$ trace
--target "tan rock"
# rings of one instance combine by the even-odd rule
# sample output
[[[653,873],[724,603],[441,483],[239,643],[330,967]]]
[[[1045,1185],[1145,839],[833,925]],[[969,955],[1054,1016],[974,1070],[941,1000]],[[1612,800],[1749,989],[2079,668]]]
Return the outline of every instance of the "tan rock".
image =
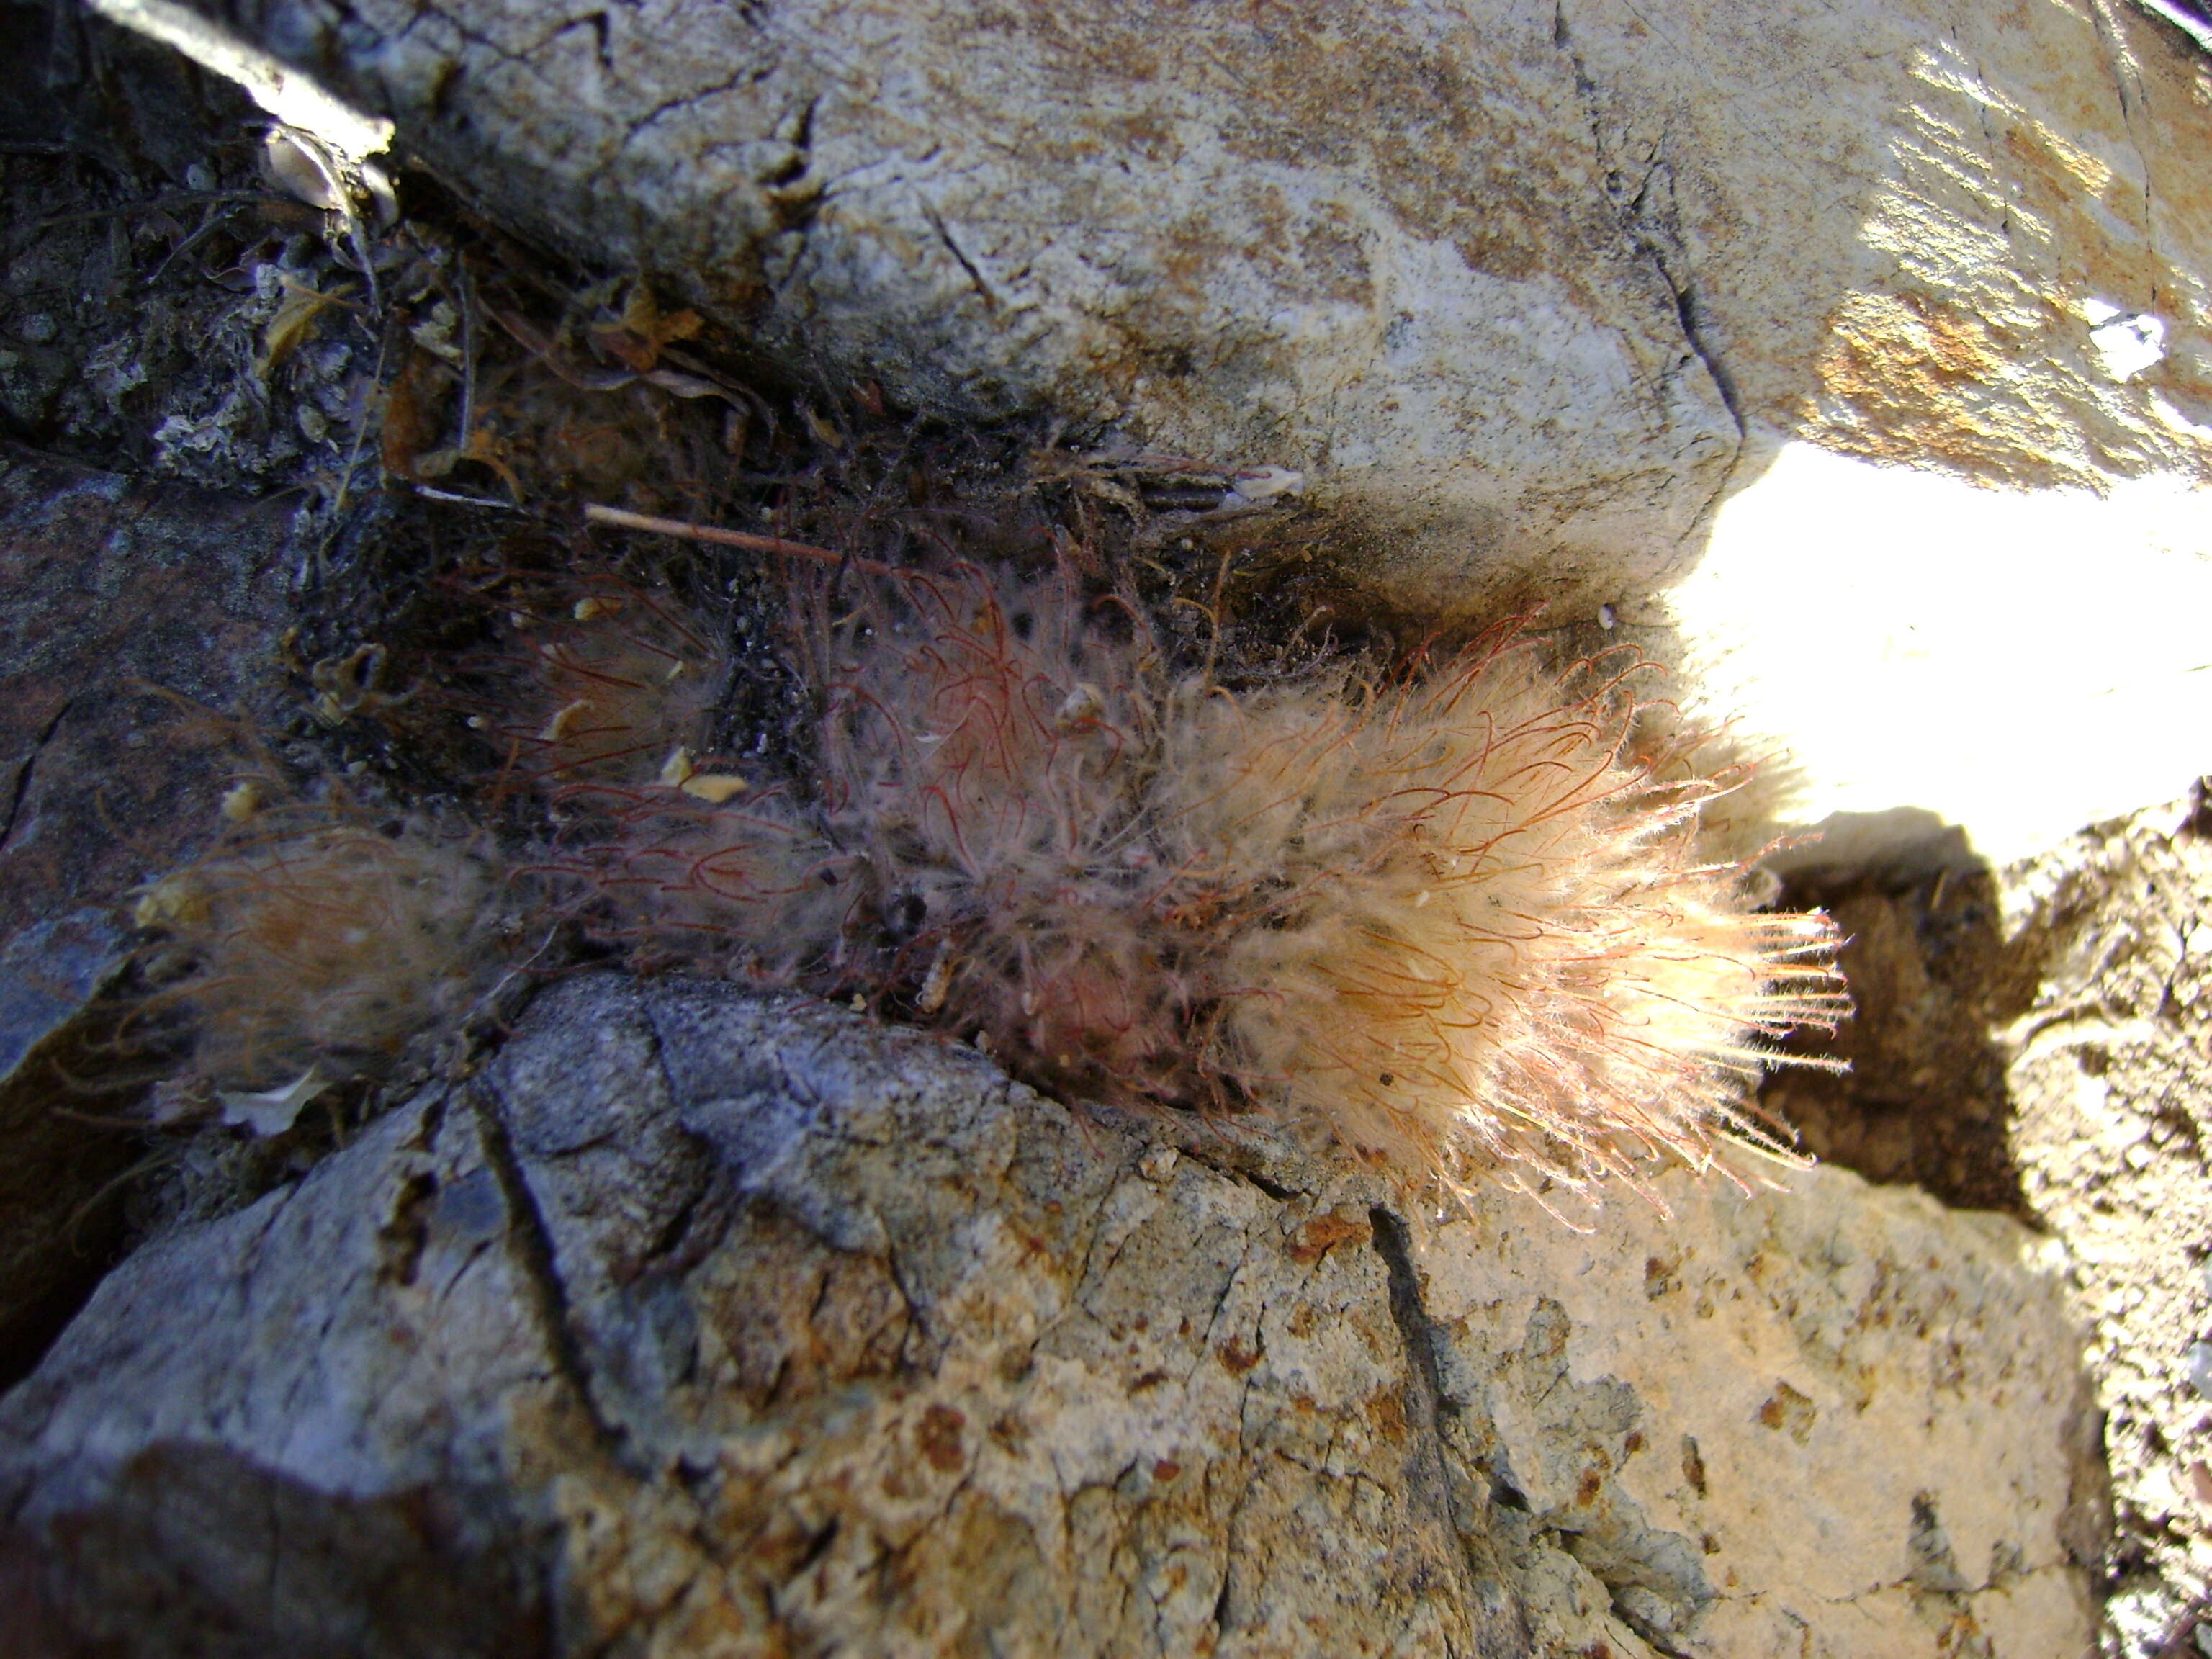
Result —
[[[486,1651],[549,1627],[557,1652],[754,1655],[832,1646],[856,1653],[1686,1653],[1936,1656],[1978,1631],[1994,1655],[2075,1654],[2090,1642],[2089,1580],[2067,1540],[2095,1498],[2070,1327],[2021,1231],[1820,1172],[1778,1199],[1668,1179],[1674,1224],[1631,1200],[1585,1237],[1500,1194],[1444,1222],[1406,1218],[1366,1175],[1206,1126],[1081,1119],[1004,1079],[973,1052],[809,1002],[758,1003],[713,987],[597,978],[552,992],[483,1078],[398,1110],[294,1188],[151,1246],[112,1274],[36,1375],[0,1403],[0,1504],[64,1627],[155,1652],[228,1631],[233,1650]],[[424,1621],[459,1595],[467,1604],[433,1638]],[[416,1588],[450,1559],[443,1602]]]
[[[1948,1652],[1978,1631],[1994,1653],[2081,1653],[2089,1650],[2097,1610],[2084,1565],[2101,1547],[2101,1463],[2095,1416],[2063,1307],[2064,1259],[2002,1218],[1946,1210],[1922,1194],[1823,1168],[1790,1176],[1790,1194],[1747,1198],[1723,1182],[1671,1176],[1659,1188],[1675,1214],[1625,1203],[1592,1236],[1573,1237],[1506,1208],[1437,1228],[1422,1260],[1445,1375],[1457,1379],[1490,1437],[1468,1459],[1522,1491],[1530,1516],[1625,1598],[1640,1589],[1656,1633],[1680,1651],[1716,1655]]]
[[[498,216],[608,265],[657,271],[793,366],[956,416],[1027,411],[1059,419],[1084,444],[1174,452],[1298,483],[1304,522],[1419,608],[1449,612],[1535,596],[1554,620],[1624,622],[1663,658],[1686,654],[1717,709],[1795,756],[1800,822],[1913,806],[1970,830],[1976,852],[2000,864],[2187,785],[2158,732],[2212,717],[2212,680],[2185,622],[2212,602],[2203,505],[2212,416],[2212,33],[2171,6],[2056,0],[1960,9],[1919,0],[1784,7],[1692,0],[1656,11],[1621,0],[1177,9],[950,0],[813,0],[769,7],[542,5],[520,0],[277,0],[250,9],[259,42],[397,124],[398,141]],[[215,60],[168,0],[100,0]]]
[[[2212,1124],[2212,944],[2200,921],[2212,904],[2212,847],[2200,803],[2178,802],[2097,826],[2002,876],[2007,931],[2015,951],[2041,970],[2031,1004],[1991,1036],[2003,1062],[2021,1183],[2039,1214],[2073,1254],[2104,1410],[2122,1536],[2118,1556],[2131,1570],[2113,1605],[2115,1627],[2130,1645],[2158,1644],[2212,1584],[2212,1288],[2204,1253],[2212,1217],[2204,1146]]]
[[[1954,10],[1922,0],[1785,9],[1705,0],[1656,12],[1619,0],[1177,10],[1055,3],[1011,11],[970,0],[722,7],[368,0],[342,9],[280,0],[252,9],[261,41],[397,124],[399,139],[496,212],[602,261],[670,272],[790,358],[958,414],[1036,410],[1217,461],[1297,469],[1316,501],[1368,528],[1407,590],[1462,605],[1498,571],[1540,569],[1553,600],[1586,614],[1688,567],[1722,495],[1753,480],[1784,439],[2010,486],[2092,485],[2149,472],[2202,480],[2212,429],[2211,198],[2197,161],[2212,143],[2212,82],[2203,57],[2174,25],[2108,0]]]

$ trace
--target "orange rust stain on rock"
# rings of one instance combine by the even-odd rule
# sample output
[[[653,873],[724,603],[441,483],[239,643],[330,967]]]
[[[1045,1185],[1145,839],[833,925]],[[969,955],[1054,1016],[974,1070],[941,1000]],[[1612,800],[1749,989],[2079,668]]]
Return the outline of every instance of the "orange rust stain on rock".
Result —
[[[1784,1381],[1778,1381],[1776,1389],[1757,1410],[1757,1419],[1764,1427],[1778,1431],[1786,1431],[1797,1443],[1805,1445],[1818,1416],[1818,1408],[1813,1401]]]
[[[1334,1212],[1310,1218],[1298,1229],[1287,1249],[1290,1257],[1301,1265],[1310,1265],[1336,1244],[1349,1241],[1366,1242],[1371,1236],[1372,1229],[1366,1222],[1351,1219]]]
[[[1109,144],[1119,151],[1132,153],[1154,163],[1171,164],[1182,158],[1185,149],[1175,124],[1158,109],[1145,109],[1103,119],[1099,125]]]
[[[1240,1339],[1232,1338],[1218,1345],[1216,1351],[1218,1358],[1224,1368],[1232,1375],[1242,1376],[1252,1370],[1261,1358],[1261,1350],[1246,1344]]]
[[[1377,1431],[1384,1440],[1394,1444],[1403,1442],[1410,1432],[1410,1425],[1406,1414],[1402,1390],[1395,1387],[1376,1394],[1370,1401],[1370,1416]]]
[[[940,1473],[951,1474],[958,1471],[965,1462],[963,1437],[965,1418],[958,1410],[941,1403],[931,1405],[924,1411],[915,1431],[915,1447],[926,1462]]]
[[[1983,318],[1918,294],[1858,293],[1848,295],[1826,319],[1827,343],[1816,365],[1818,392],[1802,406],[1800,428],[1827,445],[1879,460],[1909,462],[1948,461],[1990,481],[2044,486],[2064,481],[2064,465],[2051,456],[2042,422],[2015,399],[2009,385],[2043,349],[2039,337],[1996,330]]]
[[[1970,313],[1946,307],[1915,294],[1857,293],[1848,297],[1830,321],[1836,343],[1822,368],[1831,389],[1847,394],[1855,391],[1932,390],[1993,379],[2003,368],[2007,356],[1993,339],[1985,321]]]
[[[1708,1496],[1707,1474],[1699,1447],[1694,1437],[1684,1435],[1681,1444],[1681,1467],[1684,1478],[1699,1498]]]

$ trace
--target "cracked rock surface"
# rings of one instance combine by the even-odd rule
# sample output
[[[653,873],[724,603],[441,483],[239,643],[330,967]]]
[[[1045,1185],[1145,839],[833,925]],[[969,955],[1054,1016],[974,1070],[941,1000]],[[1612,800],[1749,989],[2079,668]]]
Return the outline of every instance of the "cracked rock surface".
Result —
[[[419,1096],[287,1189],[152,1243],[113,1273],[33,1376],[0,1403],[0,1575],[56,1650],[108,1642],[133,1652],[854,1654],[2063,1655],[2090,1644],[2102,1465],[2059,1285],[2022,1230],[1822,1169],[1781,1199],[1667,1177],[1673,1223],[1630,1200],[1587,1237],[1502,1194],[1442,1219],[1407,1209],[1365,1175],[1240,1133],[1072,1113],[1009,1082],[975,1053],[817,1003],[600,975],[548,992],[481,1074]]]
[[[2202,789],[2192,798],[2095,826],[2049,854],[2003,872],[2006,927],[2016,950],[2039,954],[2045,969],[2032,1004],[1996,1034],[2011,1105],[2014,1151],[2038,1216],[2071,1251],[2100,1389],[2120,1528],[2110,1618],[2125,1653],[2154,1653],[2189,1613],[2200,1621],[2212,1577],[2212,1212],[2205,1147],[2212,1112],[2212,841]]]
[[[2203,331],[2212,217],[2197,162],[2212,140],[2205,59],[2174,25],[2110,0],[1971,9],[1915,0],[1773,7],[1705,0],[1653,10],[1620,0],[1122,8],[961,0],[774,0],[737,5],[589,0],[195,0],[398,127],[399,141],[501,217],[604,263],[670,273],[790,362],[968,418],[1022,408],[1212,460],[1304,471],[1311,500],[1370,532],[1413,596],[1462,607],[1494,576],[1542,569],[1553,605],[1637,596],[1686,567],[1717,505],[1787,438],[2010,486],[2088,485],[2148,472],[2202,478],[2212,418],[2212,340]]]

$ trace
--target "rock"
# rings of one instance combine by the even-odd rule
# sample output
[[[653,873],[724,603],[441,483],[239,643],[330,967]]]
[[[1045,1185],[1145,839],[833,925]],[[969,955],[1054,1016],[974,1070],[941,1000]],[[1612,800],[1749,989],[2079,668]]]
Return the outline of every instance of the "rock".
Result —
[[[1963,13],[1923,0],[1784,8],[1697,0],[1656,17],[1621,0],[1179,11],[1052,5],[541,6],[520,0],[193,0],[203,13],[397,125],[398,142],[494,215],[606,267],[660,271],[787,367],[963,419],[1024,411],[1060,420],[1085,441],[1297,474],[1307,512],[1280,533],[1330,542],[1420,612],[1540,599],[1562,622],[1606,614],[1796,763],[1800,823],[1911,805],[1967,829],[1982,856],[2003,863],[2187,785],[2160,732],[2212,718],[2212,685],[2188,623],[2212,601],[2202,490],[2212,447],[2212,210],[2197,161],[2212,144],[2212,34],[2182,9],[2094,0]],[[144,22],[140,0],[101,0],[102,10]]]
[[[787,360],[966,417],[1036,410],[1159,448],[1304,472],[1314,501],[1364,529],[1407,591],[1455,607],[1504,572],[1534,573],[1570,615],[1642,596],[1692,562],[1721,498],[1753,479],[1784,440],[2024,489],[2203,473],[2212,418],[2212,348],[2203,310],[2212,225],[2195,161],[2212,139],[2203,57],[2174,25],[2102,1],[1958,14],[1923,0],[1786,9],[1703,0],[1654,20],[1624,0],[1179,12],[1056,3],[1012,12],[976,1],[719,8],[398,0],[198,0],[200,8],[397,125],[399,140],[495,214],[601,263],[670,272]]]
[[[755,1000],[719,986],[592,976],[547,993],[489,1069],[395,1110],[293,1187],[152,1243],[112,1273],[33,1376],[0,1401],[0,1554],[58,1630],[134,1653],[437,1652],[1265,1653],[2053,1655],[2088,1650],[2100,1465],[2057,1276],[2019,1228],[1821,1170],[1785,1197],[1665,1177],[1674,1221],[1630,1199],[1584,1236],[1499,1193],[1441,1218],[1407,1211],[1370,1176],[1238,1127],[1077,1115],[1011,1083],[971,1050],[802,1000]]]
[[[118,1182],[140,1155],[132,1138],[53,1109],[70,1097],[69,1070],[91,1072],[87,1052],[102,1034],[84,1011],[125,965],[131,948],[127,933],[106,911],[88,908],[43,920],[0,941],[0,1387],[23,1376],[112,1261],[121,1232]],[[85,1111],[109,1103],[78,1095],[74,1103]]]
[[[1856,1012],[1833,1036],[1790,1045],[1848,1060],[1847,1073],[1784,1067],[1771,1073],[1761,1091],[1762,1107],[1796,1131],[1804,1151],[1881,1182],[1910,1182],[1950,1205],[2030,1215],[2008,1140],[2010,1125],[2003,1054],[1991,1031],[2026,1011],[2039,970],[2033,951],[2007,948],[1998,881],[1985,869],[1899,869],[1893,866],[1834,886],[1803,878],[1787,892],[1790,906],[1816,905],[1833,916],[1845,939],[1838,957]]]
[[[2014,1158],[2040,1222],[2064,1240],[2075,1260],[2099,1378],[2120,1522],[2113,1622],[2132,1651],[2152,1651],[2212,1587],[2212,1428],[2197,1378],[2204,1374],[2201,1339],[2212,1334],[2212,1291],[2204,1264],[2212,1178],[2204,1149],[2212,1122],[2212,938],[2201,920],[2212,911],[2212,848],[2201,796],[2094,827],[2040,858],[2003,872],[2004,925],[2016,952],[2041,969],[2032,1000],[1992,1036],[2003,1060]]]
[[[272,648],[284,610],[280,558],[290,511],[176,485],[152,485],[25,449],[0,446],[0,1380],[20,1376],[110,1261],[121,1234],[119,1179],[143,1154],[134,1139],[97,1121],[128,1103],[129,1090],[88,1090],[71,1080],[118,1070],[111,1020],[85,1012],[130,958],[126,890],[184,858],[211,835],[234,750],[216,714],[265,695],[276,673]]]
[[[179,861],[212,830],[237,745],[222,718],[266,701],[280,673],[274,647],[286,617],[288,504],[220,495],[185,485],[146,483],[19,447],[0,452],[0,934],[87,903],[113,903],[134,884]]]

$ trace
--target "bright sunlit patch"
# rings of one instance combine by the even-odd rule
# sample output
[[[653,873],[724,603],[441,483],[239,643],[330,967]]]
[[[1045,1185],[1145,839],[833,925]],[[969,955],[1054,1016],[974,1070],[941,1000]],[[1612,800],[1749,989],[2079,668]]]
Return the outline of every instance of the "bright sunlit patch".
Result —
[[[2094,298],[2085,302],[2084,312],[2090,326],[2090,340],[2106,374],[2115,381],[2124,382],[2163,360],[2166,323],[2154,313],[2127,314],[2108,302]]]
[[[2166,477],[2121,483],[2103,496],[2083,489],[2009,492],[1789,443],[1764,474],[1723,507],[1703,564],[1670,598],[1713,709],[1735,713],[1785,745],[1805,773],[1804,818],[1915,805],[1964,827],[1984,857],[2008,862],[2099,819],[2179,795],[2206,766],[2212,700],[2212,493]]]

